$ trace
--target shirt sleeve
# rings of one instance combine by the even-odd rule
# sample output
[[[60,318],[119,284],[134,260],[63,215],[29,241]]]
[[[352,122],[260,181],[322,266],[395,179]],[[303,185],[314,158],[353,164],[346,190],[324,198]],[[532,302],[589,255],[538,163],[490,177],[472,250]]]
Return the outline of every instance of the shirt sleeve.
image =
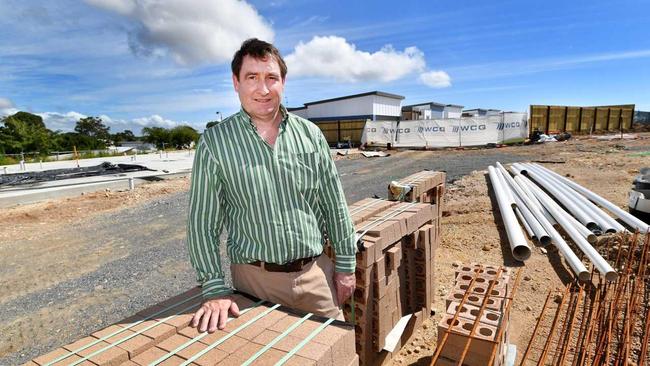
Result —
[[[220,243],[219,239],[224,221],[222,183],[220,177],[220,166],[209,150],[203,136],[198,143],[193,164],[189,196],[189,211],[187,231],[187,242],[190,261],[197,274],[197,280],[201,285],[204,298],[211,298],[232,293],[232,289],[225,284],[220,257]]]
[[[329,146],[322,133],[319,133],[319,151],[321,170],[321,175],[319,181],[320,188],[319,191],[321,208],[325,224],[324,226],[335,252],[335,271],[345,273],[354,273],[356,266],[356,247],[354,227],[350,215],[338,173],[330,152]]]

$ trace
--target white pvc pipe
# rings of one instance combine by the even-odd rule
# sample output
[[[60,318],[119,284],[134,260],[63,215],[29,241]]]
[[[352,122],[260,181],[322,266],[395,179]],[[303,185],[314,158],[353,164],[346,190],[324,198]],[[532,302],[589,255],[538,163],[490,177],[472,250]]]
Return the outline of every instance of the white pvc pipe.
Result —
[[[557,188],[561,190],[571,199],[582,208],[585,212],[590,213],[599,226],[606,232],[610,233],[627,231],[624,227],[613,219],[594,204],[579,193],[572,189],[547,171],[531,164],[527,168],[535,170],[542,174],[551,181],[555,183]]]
[[[539,201],[535,195],[523,186],[521,186],[522,191],[526,194],[544,215],[549,222],[555,227],[559,227],[559,225],[545,207]],[[525,169],[520,163],[513,163],[510,167],[515,176],[519,174],[525,174],[527,173]]]
[[[567,212],[557,204],[554,200],[533,183],[533,182],[526,178],[527,179],[522,180],[530,192],[535,192],[533,191],[538,190],[538,194],[546,198],[546,203],[553,206],[564,218],[564,219],[574,226],[588,242],[592,244],[596,242],[597,238],[595,234],[590,230],[583,225]]]
[[[508,202],[501,186],[501,182],[498,177],[497,172],[492,166],[488,166],[488,171],[490,179],[504,223],[510,246],[513,257],[519,261],[523,261],[529,258],[531,254],[530,248],[523,233],[512,208]]]
[[[619,275],[617,273],[612,267],[580,233],[565,217],[555,206],[557,206],[539,187],[533,186],[533,191],[547,207],[552,214],[579,248],[589,259],[600,273],[604,276],[607,281],[615,281]]]
[[[631,227],[638,230],[642,233],[646,233],[650,232],[650,226],[607,200],[597,194],[582,186],[542,166],[534,164],[549,172],[563,182],[592,201],[607,209],[626,223]]]
[[[535,179],[535,181],[553,195],[567,210],[571,212],[576,219],[585,225],[588,229],[592,230],[599,229],[598,225],[593,218],[584,211],[575,203],[570,199],[551,182],[548,180],[536,170],[527,169],[527,175]],[[554,215],[553,215],[558,222],[559,223],[558,218]]]
[[[559,233],[546,218],[542,212],[527,196],[521,197],[552,239],[553,243],[563,255],[572,270],[580,281],[586,281],[591,277],[587,269],[584,265],[571,249]],[[523,181],[525,179],[522,175],[518,174],[513,178],[520,188],[523,188],[525,184]]]
[[[547,246],[551,244],[551,238],[531,212],[521,197],[526,195],[519,187],[504,167],[497,161],[497,166],[501,176],[507,187],[508,187],[514,190],[513,195],[517,205],[525,219],[530,226],[539,242],[543,246]]]
[[[528,223],[523,216],[519,208],[515,207],[514,211],[517,217],[524,227],[524,228],[528,235],[532,240],[537,240],[537,238],[532,230],[532,229]]]

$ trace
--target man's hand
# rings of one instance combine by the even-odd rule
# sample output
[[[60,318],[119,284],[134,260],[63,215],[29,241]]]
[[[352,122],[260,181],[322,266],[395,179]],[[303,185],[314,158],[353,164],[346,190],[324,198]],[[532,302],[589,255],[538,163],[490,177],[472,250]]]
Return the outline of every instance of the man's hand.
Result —
[[[238,306],[231,297],[225,295],[224,297],[216,298],[205,301],[199,310],[195,314],[190,324],[193,328],[199,326],[198,330],[205,333],[206,329],[210,333],[212,333],[218,329],[222,329],[225,327],[229,311],[234,317],[238,317],[240,314]]]
[[[350,296],[352,296],[356,286],[356,279],[354,273],[345,273],[335,272],[334,276],[334,280],[336,288],[338,303],[340,307]]]

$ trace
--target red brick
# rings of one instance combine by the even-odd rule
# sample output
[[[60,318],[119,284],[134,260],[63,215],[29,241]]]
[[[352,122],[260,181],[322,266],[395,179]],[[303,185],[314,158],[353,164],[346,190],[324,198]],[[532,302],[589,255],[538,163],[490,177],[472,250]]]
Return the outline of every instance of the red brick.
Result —
[[[159,366],[178,366],[185,362],[185,360],[175,355],[174,355],[159,364]]]
[[[234,353],[238,352],[239,348],[243,347],[248,341],[235,335],[234,335],[218,345],[217,348],[218,348],[229,353]]]
[[[254,365],[259,366],[272,366],[276,364],[280,359],[286,355],[286,353],[272,348],[267,350],[255,360]]]
[[[200,357],[194,360],[192,363],[201,366],[212,366],[218,363],[230,355],[226,352],[217,348],[213,348],[207,352]],[[197,342],[190,345],[177,353],[177,355],[187,360],[191,358],[195,355],[204,350],[209,346],[199,342]]]
[[[194,338],[206,332],[199,332],[198,328],[199,330],[200,325],[196,327],[194,327],[188,326],[179,330],[178,333],[189,338]]]
[[[52,365],[60,366],[63,365],[68,365],[82,358],[63,348],[59,348],[55,350],[32,360],[39,365],[44,365],[60,357],[65,356],[69,356],[59,361]],[[86,361],[81,365],[87,365],[92,364],[91,362]]]
[[[64,346],[64,348],[83,357],[87,357],[93,353],[105,349],[96,355],[89,358],[89,361],[101,366],[113,366],[118,365],[129,359],[127,352],[106,342],[101,341],[80,351],[76,351],[98,340],[92,337],[86,337],[71,344]]]
[[[164,323],[174,327],[178,330],[177,331],[182,329],[188,326],[193,318],[194,316],[194,312],[191,313],[183,314],[181,314],[173,317],[164,321]],[[160,318],[160,320],[161,320],[165,318]]]
[[[317,361],[316,365],[332,365],[332,355],[331,346],[315,342],[312,340],[303,346],[296,354],[314,361]],[[291,335],[286,335],[272,347],[285,352],[289,352],[295,348],[304,338]],[[254,342],[268,344],[269,342],[280,334],[272,331],[268,331],[255,338]]]
[[[170,352],[189,341],[190,341],[190,338],[184,336],[179,334],[172,336],[156,345],[158,347],[166,351]]]
[[[223,360],[221,362],[218,366],[241,366],[246,360],[241,358],[236,354],[231,354]]]
[[[297,355],[294,355],[288,359],[284,365],[287,366],[307,366],[316,365],[316,361],[305,358]]]
[[[132,361],[139,365],[147,366],[151,363],[168,354],[168,351],[155,347],[149,349],[132,358],[131,361]]]
[[[138,332],[146,328],[151,328],[141,333],[141,334],[153,339],[156,344],[163,340],[168,338],[172,335],[176,334],[176,328],[168,324],[158,322],[154,320],[149,320],[129,328],[131,331]]]
[[[121,333],[106,339],[106,342],[113,344],[115,344],[120,348],[127,351],[129,353],[129,357],[132,358],[136,355],[142,352],[155,344],[152,339],[141,334],[137,334],[129,329],[127,329]],[[101,331],[93,334],[101,333]]]
[[[225,332],[222,330],[216,330],[216,331],[212,333],[208,333],[207,335],[200,339],[200,343],[201,342],[205,344],[212,344],[218,341],[219,341],[229,334],[229,333]]]

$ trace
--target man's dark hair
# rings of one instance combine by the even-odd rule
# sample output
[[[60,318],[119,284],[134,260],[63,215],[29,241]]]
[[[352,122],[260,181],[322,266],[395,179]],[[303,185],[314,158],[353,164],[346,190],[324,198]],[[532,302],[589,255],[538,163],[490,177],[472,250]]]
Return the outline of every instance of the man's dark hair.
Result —
[[[279,65],[282,79],[285,79],[287,72],[287,66],[280,53],[276,47],[269,43],[255,38],[250,38],[243,42],[239,50],[235,54],[231,63],[232,72],[237,78],[239,81],[239,75],[244,57],[248,55],[256,59],[264,59],[270,55],[275,58]]]

